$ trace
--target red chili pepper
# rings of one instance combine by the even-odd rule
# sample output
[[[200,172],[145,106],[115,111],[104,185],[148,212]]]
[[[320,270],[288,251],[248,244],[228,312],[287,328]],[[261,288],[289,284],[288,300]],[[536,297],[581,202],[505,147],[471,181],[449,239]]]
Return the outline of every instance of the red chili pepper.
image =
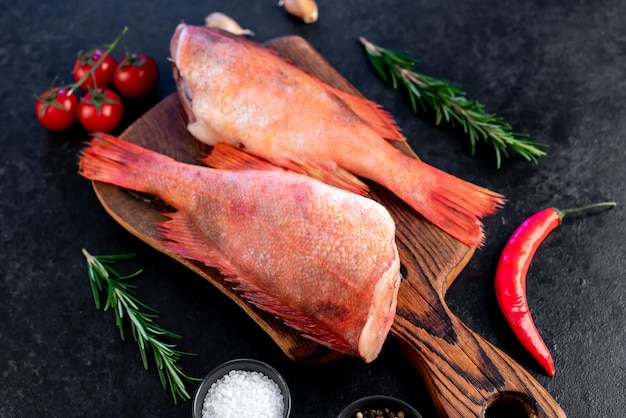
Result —
[[[517,338],[522,344],[547,372],[551,376],[555,376],[555,366],[551,355],[536,327],[529,310],[526,295],[526,276],[533,257],[537,249],[551,231],[560,225],[564,216],[570,213],[601,206],[615,206],[616,202],[604,202],[582,207],[562,210],[554,208],[547,208],[533,215],[524,221],[514,232],[507,242],[500,257],[495,278],[496,297],[501,310]]]

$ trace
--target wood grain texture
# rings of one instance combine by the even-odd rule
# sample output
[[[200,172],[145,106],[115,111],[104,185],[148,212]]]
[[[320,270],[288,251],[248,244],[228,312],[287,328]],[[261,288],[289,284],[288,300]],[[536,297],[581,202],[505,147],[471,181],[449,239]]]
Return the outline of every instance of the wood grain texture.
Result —
[[[517,363],[463,324],[447,307],[444,300],[447,289],[471,258],[473,250],[452,238],[425,220],[387,190],[367,181],[371,189],[370,196],[387,207],[397,224],[397,241],[405,275],[398,295],[398,310],[391,333],[400,343],[406,356],[418,369],[427,383],[441,417],[481,417],[493,402],[512,398],[520,400],[530,417],[564,417],[565,413],[539,383]],[[127,230],[153,247],[183,264],[210,282],[236,303],[270,336],[289,358],[302,363],[313,364],[335,359],[338,354],[304,338],[271,315],[259,310],[235,294],[216,270],[170,253],[161,246],[155,222],[165,220],[161,213],[169,209],[160,201],[106,184],[93,182],[94,190],[108,213]],[[198,164],[198,158],[207,152],[208,148],[190,136],[186,129],[186,117],[176,94],[168,97],[127,129],[121,136],[130,141],[170,156],[182,162]],[[302,38],[291,36],[273,40],[267,44],[295,64],[337,88],[355,94],[361,94],[331,66]],[[409,156],[417,157],[405,142],[393,142],[394,146]]]

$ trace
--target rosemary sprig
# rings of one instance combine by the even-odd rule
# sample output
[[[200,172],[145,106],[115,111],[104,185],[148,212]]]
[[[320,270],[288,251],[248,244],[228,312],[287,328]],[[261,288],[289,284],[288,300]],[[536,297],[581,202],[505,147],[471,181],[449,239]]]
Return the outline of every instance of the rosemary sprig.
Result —
[[[152,351],[162,385],[165,390],[169,387],[176,405],[179,397],[184,401],[191,398],[186,389],[184,381],[191,382],[202,380],[190,377],[183,372],[177,362],[182,355],[196,355],[176,350],[176,345],[163,342],[160,338],[164,336],[177,339],[183,338],[179,335],[163,329],[153,321],[158,318],[158,311],[138,300],[135,295],[135,286],[126,282],[140,274],[142,270],[137,271],[129,275],[123,276],[109,265],[115,262],[132,258],[137,254],[104,255],[94,256],[82,248],[82,253],[86,258],[88,266],[88,274],[96,308],[100,309],[101,303],[100,294],[105,293],[107,298],[102,311],[112,309],[115,316],[115,321],[120,333],[121,339],[125,340],[123,317],[127,317],[131,327],[133,337],[138,344],[144,368],[148,370],[148,351]]]
[[[417,72],[413,69],[419,61],[404,52],[395,52],[376,45],[361,37],[360,41],[364,46],[371,63],[376,71],[385,82],[389,82],[390,77],[393,89],[397,89],[398,81],[407,89],[411,103],[413,112],[418,113],[417,102],[425,112],[428,106],[435,111],[435,122],[438,126],[443,119],[454,125],[455,121],[461,124],[465,133],[469,135],[472,156],[475,152],[476,142],[480,139],[491,141],[495,151],[497,168],[500,168],[502,156],[508,157],[508,148],[512,149],[528,160],[537,163],[537,158],[547,155],[543,148],[547,148],[546,144],[527,140],[528,135],[513,132],[510,125],[500,117],[485,112],[484,107],[481,103],[468,100],[465,93],[456,86],[446,81],[437,79]]]

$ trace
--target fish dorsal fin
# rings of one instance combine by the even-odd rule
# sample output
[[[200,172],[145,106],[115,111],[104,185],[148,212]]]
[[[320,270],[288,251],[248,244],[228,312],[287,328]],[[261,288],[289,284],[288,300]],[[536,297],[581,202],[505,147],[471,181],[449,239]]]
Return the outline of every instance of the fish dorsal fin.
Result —
[[[309,176],[330,185],[362,195],[367,195],[368,191],[368,186],[351,173],[339,166],[333,162],[320,163],[304,160],[293,160],[281,161],[280,164],[275,164],[262,158],[247,153],[231,145],[224,143],[217,143],[214,147],[210,154],[200,160],[205,164],[218,169],[237,170],[286,170]]]
[[[382,137],[388,140],[394,140],[405,141],[406,139],[401,133],[399,128],[390,114],[374,102],[365,98],[348,93],[328,85],[319,80],[314,78],[317,81],[324,84],[325,88],[338,97],[356,114]]]
[[[352,94],[331,86],[311,73],[300,68],[294,65],[292,61],[271,48],[263,47],[267,52],[280,58],[286,62],[292,65],[309,76],[313,81],[318,83],[333,94],[337,96],[355,113],[366,123],[372,127],[380,136],[388,140],[394,140],[405,141],[406,139],[401,133],[399,128],[389,113],[383,109],[376,103],[363,97]]]

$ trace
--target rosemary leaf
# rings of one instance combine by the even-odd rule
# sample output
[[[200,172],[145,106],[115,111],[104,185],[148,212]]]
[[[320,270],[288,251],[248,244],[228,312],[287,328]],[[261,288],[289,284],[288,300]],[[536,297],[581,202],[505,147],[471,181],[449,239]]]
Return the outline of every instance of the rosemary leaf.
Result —
[[[126,281],[142,273],[142,269],[128,275],[122,275],[108,264],[133,258],[136,254],[107,255],[93,256],[83,248],[82,252],[87,261],[89,279],[96,308],[100,310],[100,293],[105,292],[107,297],[103,310],[113,309],[115,321],[120,333],[121,339],[125,341],[124,322],[124,317],[128,318],[134,340],[137,342],[144,367],[147,371],[149,365],[147,352],[152,351],[160,381],[166,391],[169,386],[175,405],[180,397],[183,401],[189,400],[190,396],[185,387],[185,382],[195,382],[202,379],[191,377],[184,373],[177,362],[182,355],[194,356],[195,354],[180,351],[176,349],[176,345],[167,343],[160,340],[161,335],[177,339],[183,338],[177,334],[162,328],[153,321],[158,318],[158,311],[142,302],[135,295],[135,286]]]
[[[475,154],[476,145],[479,140],[491,141],[494,149],[497,168],[501,167],[502,156],[509,158],[508,150],[512,149],[529,161],[538,163],[538,158],[546,155],[547,144],[528,140],[526,134],[513,132],[511,126],[500,117],[487,113],[481,103],[468,100],[465,93],[456,86],[446,81],[437,79],[417,72],[413,69],[418,61],[404,52],[391,51],[376,45],[361,37],[360,41],[364,46],[369,59],[376,72],[386,82],[390,82],[393,88],[397,89],[399,79],[408,93],[412,110],[416,114],[418,110],[418,102],[423,112],[432,109],[435,113],[435,124],[439,125],[443,120],[453,125],[457,122],[463,129],[464,133],[469,136],[472,156]]]

